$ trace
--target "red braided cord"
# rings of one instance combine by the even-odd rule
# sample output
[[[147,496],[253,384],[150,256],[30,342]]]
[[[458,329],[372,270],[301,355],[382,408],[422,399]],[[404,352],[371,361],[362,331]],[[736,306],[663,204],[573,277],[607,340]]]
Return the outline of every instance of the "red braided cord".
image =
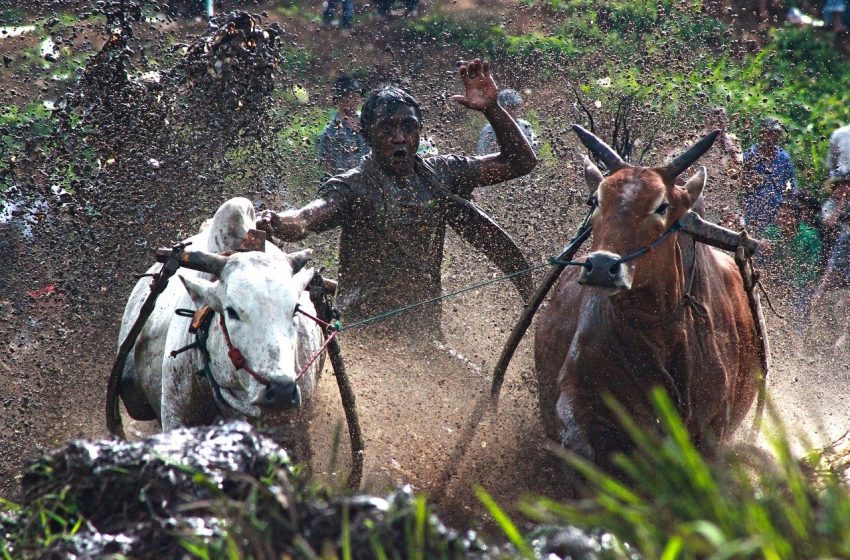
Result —
[[[301,371],[296,377],[296,381],[302,377],[309,369],[315,361],[325,350],[329,343],[335,338],[339,331],[333,330],[327,337],[322,345],[311,357]]]
[[[270,381],[266,378],[248,367],[247,368],[246,360],[239,349],[232,344],[225,322],[223,314],[220,314],[220,324],[228,349],[228,356],[236,369],[243,369],[263,385],[270,386]]]

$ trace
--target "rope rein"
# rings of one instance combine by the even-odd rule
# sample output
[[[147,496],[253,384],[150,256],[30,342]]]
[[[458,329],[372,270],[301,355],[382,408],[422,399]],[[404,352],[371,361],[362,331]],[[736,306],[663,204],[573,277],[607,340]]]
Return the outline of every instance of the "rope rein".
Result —
[[[682,226],[680,222],[678,220],[658,238],[648,245],[624,256],[619,258],[615,263],[615,265],[624,263],[637,258],[655,250],[664,240],[672,234],[681,230]]]
[[[337,332],[341,332],[383,321],[393,316],[413,310],[426,305],[435,303],[474,290],[549,266],[563,265],[590,268],[590,264],[584,261],[564,260],[552,256],[546,262],[518,271],[472,285],[432,298],[381,313],[377,315],[346,325],[335,322],[335,328]],[[678,220],[658,238],[650,244],[622,257],[617,260],[617,264],[628,262],[654,250],[668,237],[682,229],[682,224]],[[684,306],[691,307],[699,314],[704,310],[704,305],[690,297],[690,289],[683,299]]]
[[[485,281],[439,296],[418,302],[382,313],[347,325],[343,325],[339,324],[338,331],[342,332],[374,323],[382,321],[391,317],[411,310],[465,293],[482,287],[509,279],[520,275],[527,274],[535,270],[552,265],[548,260],[547,262],[532,266],[528,268]]]

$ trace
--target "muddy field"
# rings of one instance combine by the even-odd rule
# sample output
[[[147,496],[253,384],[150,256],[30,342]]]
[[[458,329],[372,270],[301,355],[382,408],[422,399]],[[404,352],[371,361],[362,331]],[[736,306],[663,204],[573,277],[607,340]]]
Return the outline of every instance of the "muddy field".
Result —
[[[371,38],[374,29],[365,24],[349,38],[318,29],[316,25],[270,11],[262,26],[281,25],[283,44],[327,48],[330,54],[309,73],[296,75],[278,69],[249,86],[257,101],[235,135],[235,121],[220,118],[234,107],[208,105],[205,99],[230,100],[195,83],[198,98],[182,97],[194,67],[173,62],[156,88],[118,72],[111,58],[122,51],[101,50],[103,75],[92,71],[76,100],[99,125],[91,136],[70,136],[96,152],[77,173],[76,190],[56,193],[49,172],[52,166],[73,164],[51,141],[35,142],[14,169],[22,207],[37,207],[0,226],[0,497],[15,499],[21,468],[29,458],[70,438],[98,438],[106,436],[103,415],[106,379],[113,360],[120,317],[134,277],[152,262],[152,250],[188,236],[227,198],[241,194],[275,209],[308,201],[319,175],[302,171],[309,149],[278,153],[281,139],[275,135],[288,110],[293,120],[325,119],[328,80],[349,60],[359,61],[369,86],[394,79],[409,87],[424,104],[426,131],[442,153],[471,152],[482,120],[444,102],[459,86],[452,72],[456,60],[468,57],[456,44],[439,50],[408,37],[399,25]],[[482,511],[471,489],[480,484],[505,505],[528,493],[562,496],[566,492],[559,466],[547,451],[538,415],[530,336],[523,343],[508,373],[498,414],[489,414],[475,432],[468,431],[470,416],[489,388],[491,369],[521,307],[510,283],[494,285],[450,300],[444,306],[444,326],[449,347],[424,349],[374,336],[366,329],[343,335],[342,346],[357,396],[366,447],[365,489],[380,492],[403,482],[429,494],[450,523],[471,524]],[[559,251],[576,227],[584,210],[579,164],[581,153],[565,130],[574,117],[558,77],[524,79],[524,68],[493,62],[497,83],[527,92],[529,110],[546,122],[540,136],[558,147],[529,178],[477,192],[475,199],[511,233],[533,264]],[[850,407],[847,402],[850,365],[846,355],[829,352],[831,329],[846,318],[829,305],[815,314],[810,342],[797,349],[787,322],[769,313],[773,365],[768,392],[783,421],[818,444],[836,439],[850,428]],[[321,479],[341,486],[347,466],[346,439],[336,462],[332,450],[337,430],[344,420],[333,377],[324,372],[311,426],[314,472]],[[461,241],[450,234],[443,271],[446,292],[496,275],[496,269]],[[196,22],[136,22],[136,41],[164,41],[190,45],[205,26]],[[316,235],[297,245],[316,249],[316,260],[333,272],[335,237]],[[322,101],[300,104],[284,96],[266,96],[265,84],[286,92],[297,83]],[[90,41],[93,51],[103,44],[102,28],[95,24],[73,40]],[[733,205],[732,192],[707,192],[710,204]],[[514,5],[466,2],[485,15]],[[130,434],[152,433],[155,425],[131,422]],[[524,26],[535,15],[517,11],[515,25]],[[22,85],[23,95],[37,96],[41,86]],[[128,75],[137,76],[144,65],[134,59]],[[11,77],[4,79],[4,99],[11,99]]]

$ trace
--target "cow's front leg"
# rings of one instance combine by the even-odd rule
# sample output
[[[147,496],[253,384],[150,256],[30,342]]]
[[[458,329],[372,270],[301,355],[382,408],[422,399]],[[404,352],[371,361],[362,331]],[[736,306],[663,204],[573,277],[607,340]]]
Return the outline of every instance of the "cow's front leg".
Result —
[[[558,425],[558,438],[561,445],[580,456],[591,461],[594,461],[594,452],[588,437],[589,411],[579,401],[576,393],[570,385],[562,386],[555,408]]]
[[[161,422],[163,431],[189,426],[208,425],[221,416],[213,394],[206,380],[196,375],[193,371],[175,367],[173,368],[164,368],[161,401]]]

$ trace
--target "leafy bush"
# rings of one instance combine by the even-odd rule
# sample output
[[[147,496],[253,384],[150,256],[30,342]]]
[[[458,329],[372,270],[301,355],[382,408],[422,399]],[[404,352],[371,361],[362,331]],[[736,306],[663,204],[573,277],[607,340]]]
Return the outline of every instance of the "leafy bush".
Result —
[[[638,447],[635,455],[618,457],[617,462],[623,473],[623,481],[603,472],[579,457],[565,454],[566,462],[589,482],[592,497],[577,503],[559,503],[547,500],[531,501],[524,510],[535,519],[552,523],[570,523],[583,528],[605,528],[623,545],[608,551],[608,558],[634,558],[634,552],[647,559],[748,558],[789,559],[812,558],[847,558],[850,554],[850,494],[837,475],[829,472],[820,480],[813,480],[792,452],[788,436],[780,426],[775,436],[768,437],[773,457],[752,452],[711,463],[702,458],[692,444],[682,421],[666,393],[659,389],[653,393],[653,401],[665,436],[651,435],[639,429],[618,404],[609,403]],[[811,460],[816,464],[824,464],[815,456]]]

